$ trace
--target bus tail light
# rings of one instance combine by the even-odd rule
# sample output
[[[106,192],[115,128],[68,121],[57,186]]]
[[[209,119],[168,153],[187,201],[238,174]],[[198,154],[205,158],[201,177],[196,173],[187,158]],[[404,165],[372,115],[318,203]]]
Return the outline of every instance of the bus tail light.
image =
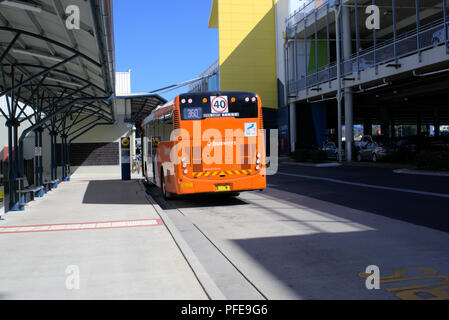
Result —
[[[188,99],[188,103],[191,104],[193,103],[193,99],[189,98],[191,99]]]
[[[251,98],[247,97],[245,98],[245,102],[249,103],[248,102],[251,100],[249,99]]]
[[[257,98],[256,100],[256,97],[254,97],[250,100],[253,102],[256,102]]]
[[[186,99],[182,99],[181,102],[183,104],[187,103],[186,102]]]

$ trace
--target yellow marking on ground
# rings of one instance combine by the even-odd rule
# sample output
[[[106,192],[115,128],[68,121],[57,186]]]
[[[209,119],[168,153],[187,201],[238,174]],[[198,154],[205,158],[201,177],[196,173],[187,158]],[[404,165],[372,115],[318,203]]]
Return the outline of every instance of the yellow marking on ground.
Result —
[[[411,268],[403,268],[396,270],[393,275],[380,277],[380,284],[399,282],[407,284],[404,286],[385,288],[386,291],[391,292],[396,292],[397,297],[403,300],[449,300],[449,276],[443,275],[439,275],[437,270],[429,268],[415,267]],[[423,274],[419,276],[413,275],[407,275],[409,271],[421,271]],[[362,272],[358,274],[362,278],[367,279],[372,275]],[[424,280],[428,283],[422,283],[423,281],[418,280]],[[409,283],[417,281],[415,284]],[[423,298],[422,294],[427,295]]]

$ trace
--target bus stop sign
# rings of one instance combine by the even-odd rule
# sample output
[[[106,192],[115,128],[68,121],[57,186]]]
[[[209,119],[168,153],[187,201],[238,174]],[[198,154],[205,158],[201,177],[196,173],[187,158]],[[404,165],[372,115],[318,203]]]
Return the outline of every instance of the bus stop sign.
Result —
[[[130,180],[131,178],[130,154],[130,138],[128,137],[124,137],[122,138],[121,139],[121,172],[122,180]]]

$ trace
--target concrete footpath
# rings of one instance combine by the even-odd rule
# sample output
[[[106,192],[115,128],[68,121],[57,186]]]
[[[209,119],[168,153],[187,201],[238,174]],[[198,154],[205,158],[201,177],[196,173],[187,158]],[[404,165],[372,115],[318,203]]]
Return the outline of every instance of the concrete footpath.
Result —
[[[79,176],[69,182],[63,183],[55,190],[27,206],[25,212],[9,212],[0,224],[0,299],[181,299],[209,299],[198,280],[161,219],[146,197],[144,187],[136,180],[125,182],[114,180],[107,176],[91,178]]]

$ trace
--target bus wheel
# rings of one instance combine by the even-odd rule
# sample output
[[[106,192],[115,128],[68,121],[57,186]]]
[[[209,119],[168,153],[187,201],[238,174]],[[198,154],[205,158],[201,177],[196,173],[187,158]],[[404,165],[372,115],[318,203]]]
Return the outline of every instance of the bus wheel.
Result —
[[[164,175],[162,170],[161,173],[161,186],[163,197],[166,200],[168,200],[172,198],[172,194],[166,190],[165,176]]]

